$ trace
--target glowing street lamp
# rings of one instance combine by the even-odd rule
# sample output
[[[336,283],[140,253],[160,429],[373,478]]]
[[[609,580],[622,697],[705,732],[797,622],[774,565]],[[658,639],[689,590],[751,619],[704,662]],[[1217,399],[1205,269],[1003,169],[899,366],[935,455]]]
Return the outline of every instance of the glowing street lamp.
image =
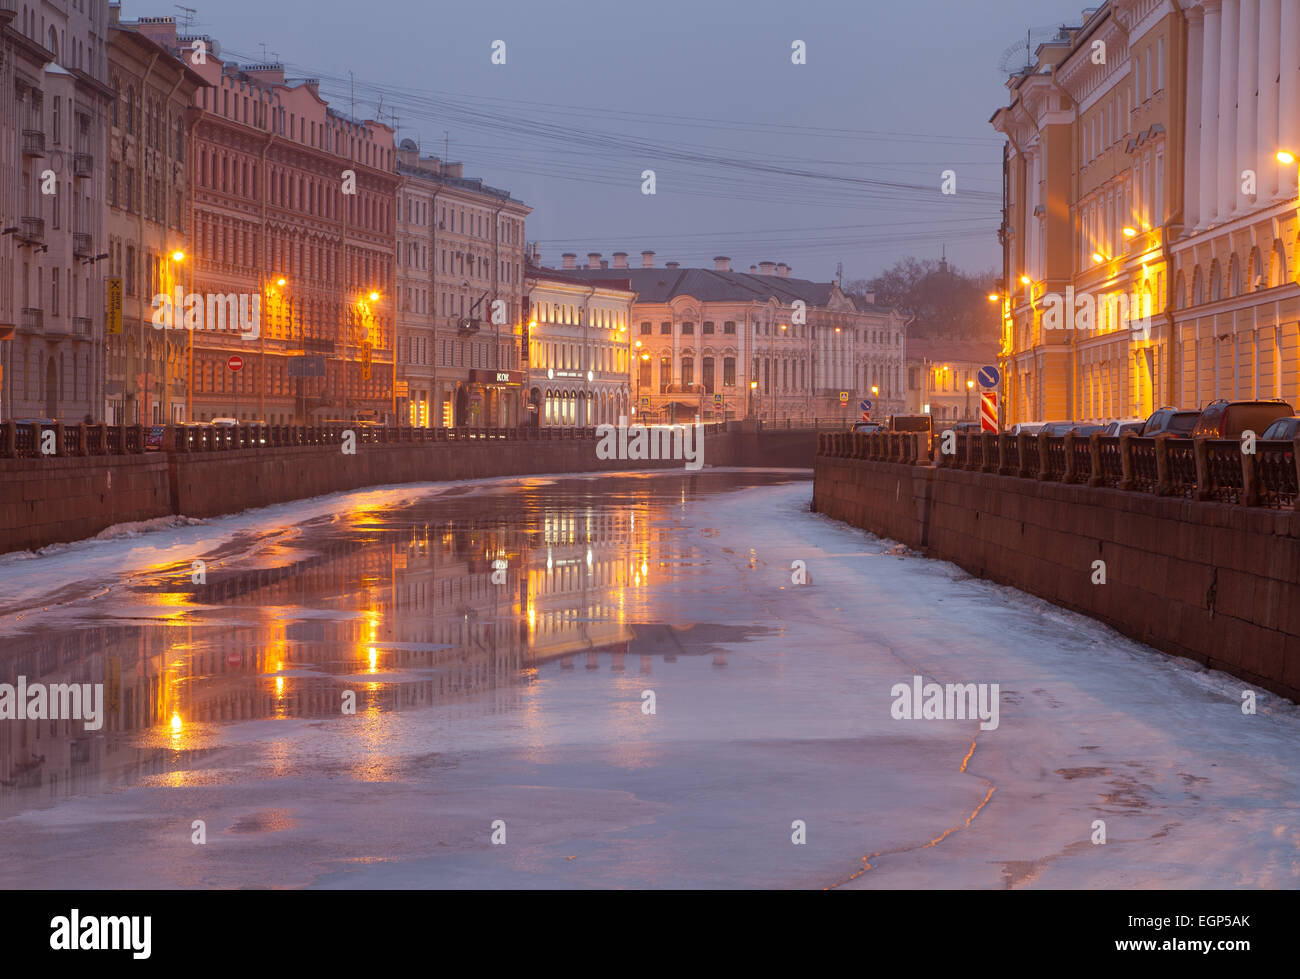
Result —
[[[1284,150],[1279,150],[1276,154],[1276,160],[1280,163],[1287,165],[1290,165],[1296,163],[1296,158],[1291,152]]]

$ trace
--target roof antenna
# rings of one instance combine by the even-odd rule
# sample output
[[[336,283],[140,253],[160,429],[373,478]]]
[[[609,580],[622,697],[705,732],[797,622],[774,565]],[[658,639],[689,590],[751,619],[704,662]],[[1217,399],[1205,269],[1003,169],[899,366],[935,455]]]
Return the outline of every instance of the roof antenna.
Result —
[[[838,286],[842,291],[842,286],[843,282],[842,278],[843,274],[843,266],[842,262],[837,262],[837,280]]]
[[[196,8],[191,8],[177,4],[173,4],[175,8],[183,12],[183,29],[185,34],[189,34],[193,21],[197,12]]]

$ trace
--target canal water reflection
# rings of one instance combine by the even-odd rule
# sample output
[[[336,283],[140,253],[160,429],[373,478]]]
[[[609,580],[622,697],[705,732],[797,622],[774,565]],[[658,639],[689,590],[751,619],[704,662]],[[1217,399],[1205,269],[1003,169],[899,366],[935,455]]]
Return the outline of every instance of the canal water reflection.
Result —
[[[158,568],[49,614],[33,609],[23,617],[24,632],[6,637],[0,659],[0,683],[105,683],[106,720],[96,732],[76,720],[10,720],[0,723],[0,815],[43,807],[71,794],[95,794],[140,784],[178,787],[220,781],[230,765],[255,753],[269,757],[273,775],[291,772],[290,752],[277,752],[278,730],[263,723],[298,719],[332,726],[374,720],[371,750],[359,750],[353,737],[341,739],[337,772],[378,782],[393,777],[382,718],[392,712],[435,710],[466,702],[478,713],[528,710],[523,693],[541,671],[605,669],[614,678],[643,675],[680,657],[709,657],[714,666],[726,666],[726,644],[742,641],[760,628],[694,622],[654,598],[656,583],[704,574],[698,544],[670,518],[675,508],[699,504],[740,487],[770,485],[805,478],[791,473],[707,472],[524,480],[460,486],[395,507],[358,502],[326,517],[245,535],[211,553]]]

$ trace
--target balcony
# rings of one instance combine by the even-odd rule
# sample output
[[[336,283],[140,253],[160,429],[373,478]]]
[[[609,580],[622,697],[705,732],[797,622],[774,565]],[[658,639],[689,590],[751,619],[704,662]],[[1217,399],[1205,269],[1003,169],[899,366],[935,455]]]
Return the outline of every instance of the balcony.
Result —
[[[87,317],[73,317],[72,321],[74,333],[81,336],[89,336],[91,332],[92,324],[91,318]]]
[[[43,130],[25,129],[23,133],[23,155],[29,157],[46,157],[46,137]]]
[[[93,255],[91,234],[86,233],[73,233],[73,249],[74,257],[81,258],[91,257]]]
[[[73,174],[75,178],[89,178],[92,176],[94,159],[92,154],[86,153],[76,153],[73,157]]]
[[[39,333],[43,333],[44,322],[43,315],[43,309],[37,308],[23,308],[21,312],[21,328],[26,332]]]
[[[45,239],[45,223],[43,219],[34,217],[22,217],[20,221],[21,229],[19,233],[20,240],[27,244],[43,244]]]

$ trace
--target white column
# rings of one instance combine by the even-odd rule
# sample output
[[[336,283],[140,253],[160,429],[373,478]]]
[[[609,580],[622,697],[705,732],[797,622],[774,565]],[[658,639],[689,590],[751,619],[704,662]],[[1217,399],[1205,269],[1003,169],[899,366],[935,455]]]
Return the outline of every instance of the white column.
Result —
[[[1280,176],[1280,167],[1275,158],[1279,146],[1278,113],[1280,50],[1280,38],[1281,0],[1261,0],[1259,25],[1260,57],[1258,77],[1259,82],[1257,153],[1259,161],[1259,203],[1264,204],[1276,199]]]
[[[1218,136],[1218,220],[1223,221],[1229,219],[1235,209],[1240,181],[1236,156],[1238,47],[1241,7],[1240,0],[1223,0],[1220,45],[1220,70]]]
[[[1192,8],[1187,11],[1188,26],[1187,67],[1188,85],[1186,95],[1185,169],[1182,189],[1183,203],[1183,223],[1188,229],[1199,226],[1201,212],[1200,163],[1201,159],[1202,119],[1201,82],[1204,62],[1203,53],[1205,18],[1202,8]]]
[[[1205,227],[1215,222],[1218,212],[1218,130],[1219,83],[1220,71],[1221,0],[1205,0],[1202,65],[1200,161],[1200,199],[1198,211],[1200,227]]]
[[[1260,0],[1240,0],[1240,29],[1238,49],[1237,124],[1237,151],[1235,213],[1242,213],[1254,207],[1255,199],[1243,193],[1241,171],[1248,169],[1254,170],[1258,182],[1263,172],[1267,160],[1258,154],[1257,134],[1258,104],[1256,92],[1260,84],[1259,68],[1260,64]]]
[[[1278,114],[1280,147],[1300,157],[1300,5],[1292,0],[1285,0],[1280,15],[1279,43],[1280,47],[1280,80]],[[1296,171],[1290,166],[1283,166],[1279,183],[1279,196],[1287,200],[1296,196]]]

